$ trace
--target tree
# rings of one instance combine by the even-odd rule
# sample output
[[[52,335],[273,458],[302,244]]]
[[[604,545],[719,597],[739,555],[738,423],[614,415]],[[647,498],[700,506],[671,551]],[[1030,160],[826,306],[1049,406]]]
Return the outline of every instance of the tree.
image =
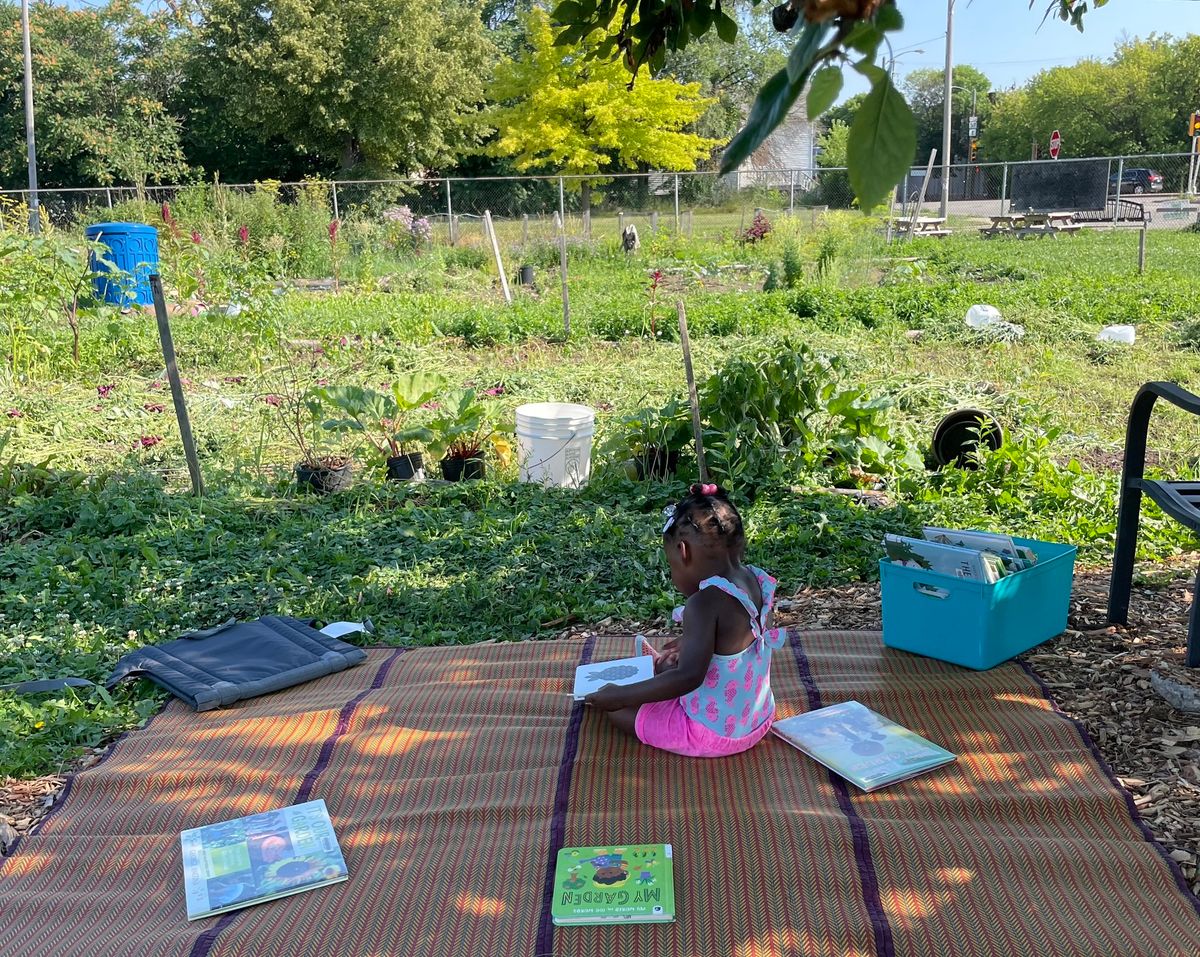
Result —
[[[716,100],[695,124],[696,131],[704,136],[726,141],[737,132],[763,81],[786,64],[786,42],[763,18],[750,16],[749,4],[744,3],[736,9],[741,28],[734,43],[724,43],[713,31],[682,50],[670,53],[661,74],[674,77],[683,82],[697,82],[702,94]]]
[[[825,170],[818,180],[819,202],[832,208],[850,208],[853,195],[846,169],[850,125],[844,121],[836,119],[830,123],[829,128],[819,141],[820,151],[817,156],[817,164]]]
[[[874,207],[903,176],[912,163],[916,145],[915,119],[905,100],[894,87],[887,72],[874,63],[886,34],[897,30],[904,24],[895,0],[786,0],[769,11],[775,30],[796,35],[787,66],[765,81],[741,131],[733,138],[722,156],[721,172],[734,171],[782,123],[805,88],[810,119],[822,114],[835,102],[842,86],[842,66],[849,65],[870,79],[872,86],[849,131],[848,160],[851,181],[864,209]],[[648,4],[638,0],[562,0],[554,10],[554,19],[560,26],[559,43],[578,43],[598,29],[608,32],[615,22],[616,30],[595,45],[593,56],[606,60],[620,59],[635,78],[643,64],[656,71],[665,63],[667,52],[681,50],[713,28],[723,42],[733,43],[739,26],[718,0],[692,0],[687,4]],[[1047,17],[1056,16],[1081,30],[1089,0],[1045,0]],[[1109,0],[1090,0],[1092,7],[1104,6]]]
[[[916,160],[921,163],[934,148],[940,153],[943,146],[944,70],[922,69],[908,73],[903,85],[915,120],[917,133]],[[973,103],[982,127],[992,108],[987,95],[991,88],[990,80],[979,70],[968,65],[954,66],[952,77],[954,86],[960,88],[952,91],[951,102],[953,123],[951,133],[951,158],[953,162],[965,162],[969,152],[969,133],[968,120]]]
[[[40,181],[45,188],[132,182],[137,185],[178,177],[183,171],[178,124],[157,97],[140,88],[144,62],[126,41],[131,32],[144,26],[147,16],[124,2],[101,8],[70,9],[50,3],[36,3],[31,10],[31,43],[35,84],[35,123]],[[18,5],[0,2],[0,183],[22,186],[26,173],[23,89],[23,55]]]
[[[601,39],[602,31],[594,31],[577,43],[556,46],[548,15],[538,8],[523,17],[528,47],[519,58],[500,63],[489,95],[496,104],[486,116],[498,135],[488,148],[493,155],[513,157],[516,168],[523,172],[540,168],[590,178],[581,184],[584,210],[589,209],[591,185],[605,181],[602,173],[620,169],[634,170],[642,163],[660,170],[691,170],[720,143],[688,131],[713,101],[700,95],[698,83],[683,84],[669,78],[642,79],[629,91],[628,77],[618,63],[589,58],[590,46]]]
[[[983,145],[990,158],[1009,160],[1028,159],[1032,144],[1046,144],[1053,129],[1061,130],[1064,155],[1073,157],[1183,151],[1191,147],[1186,135],[1188,115],[1200,100],[1200,74],[1191,66],[1200,52],[1200,38],[1153,37],[1119,44],[1110,60],[1092,60],[1044,71],[1031,78],[1023,87],[1000,95],[990,122],[983,132]]]
[[[492,49],[481,24],[479,8],[462,0],[435,5],[416,0],[400,0],[387,4],[364,0],[210,0],[201,9],[202,18],[189,54],[188,82],[207,96],[195,104],[194,122],[203,127],[225,126],[254,144],[283,143],[323,171],[374,175],[415,172],[451,162],[460,152],[476,143],[482,127],[479,116]]]
[[[823,116],[826,125],[831,128],[833,123],[839,121],[849,127],[866,98],[866,94],[860,93],[850,97],[842,103],[832,107]]]

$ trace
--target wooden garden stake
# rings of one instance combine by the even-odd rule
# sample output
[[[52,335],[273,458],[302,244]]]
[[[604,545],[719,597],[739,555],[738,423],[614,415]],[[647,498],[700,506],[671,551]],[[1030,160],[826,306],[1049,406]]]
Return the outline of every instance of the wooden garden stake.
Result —
[[[512,296],[504,269],[497,237],[489,210],[485,210],[484,217],[485,226],[493,251],[502,287],[504,297],[507,304],[512,304]]]
[[[564,331],[565,337],[569,338],[571,333],[570,324],[570,313],[568,283],[568,272],[566,238],[564,180],[559,176],[559,210],[555,212],[559,236],[560,268]]]
[[[912,239],[915,235],[916,224],[922,207],[924,203],[928,184],[931,177],[933,167],[937,153],[936,149],[931,149],[927,167],[922,183],[919,198],[913,212],[908,228],[908,238]],[[949,183],[943,181],[942,190],[949,190]]]
[[[194,494],[201,497],[204,493],[204,487],[177,365],[176,356],[159,274],[151,274],[149,280],[153,297],[156,319],[171,392]]]
[[[677,308],[680,336],[692,415],[694,436],[700,481],[708,484],[709,478],[703,449],[702,430],[697,390],[694,376],[685,308],[682,300],[677,300]]]

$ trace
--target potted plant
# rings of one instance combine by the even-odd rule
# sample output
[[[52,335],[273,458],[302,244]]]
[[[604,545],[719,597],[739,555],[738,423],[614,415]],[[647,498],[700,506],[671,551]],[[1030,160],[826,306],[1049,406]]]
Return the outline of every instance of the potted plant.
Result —
[[[326,419],[323,428],[336,432],[357,432],[367,439],[379,460],[386,464],[388,479],[403,481],[424,479],[424,462],[420,447],[433,440],[435,434],[426,426],[412,421],[413,415],[444,388],[446,382],[441,376],[425,373],[414,373],[399,378],[392,385],[390,393],[381,393],[361,386],[330,386],[320,390],[321,399],[333,409],[341,413],[341,417]]]
[[[323,432],[321,425],[324,407],[317,389],[300,390],[293,381],[279,393],[272,393],[262,397],[265,403],[277,410],[285,429],[296,444],[301,457],[294,467],[294,471],[298,488],[320,494],[327,494],[349,487],[352,475],[352,464],[349,457],[324,450],[322,446]]]
[[[443,477],[448,481],[485,478],[485,448],[498,431],[489,420],[486,408],[478,401],[474,390],[463,390],[450,397],[443,407],[443,413],[428,424],[434,436],[427,446],[431,454],[439,457]]]
[[[676,473],[681,452],[693,438],[688,404],[673,398],[661,408],[642,408],[622,418],[618,424],[613,451],[628,456],[626,467],[631,477],[638,479],[663,479]]]

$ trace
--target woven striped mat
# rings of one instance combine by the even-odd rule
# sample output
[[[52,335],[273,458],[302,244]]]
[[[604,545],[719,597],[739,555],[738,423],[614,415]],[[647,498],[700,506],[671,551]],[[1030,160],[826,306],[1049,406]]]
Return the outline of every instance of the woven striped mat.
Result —
[[[979,674],[881,648],[877,633],[805,633],[775,656],[773,678],[781,716],[853,697],[961,754],[951,766],[871,795],[860,794],[772,736],[746,755],[706,762],[655,753],[620,735],[564,693],[578,663],[624,655],[628,640],[602,639],[441,649],[373,650],[366,665],[298,688],[200,716],[173,702],[144,729],[124,737],[104,762],[74,777],[59,808],[0,865],[0,954],[8,955],[466,955],[540,957],[755,957],[903,955],[1188,955],[1200,954],[1200,907],[1077,726],[1053,709],[1036,678],[1014,663]],[[352,875],[347,883],[199,922],[185,921],[178,832],[186,828],[316,798],[327,801]],[[554,928],[549,920],[548,869],[558,846],[670,841],[675,849],[678,921],[674,925]]]

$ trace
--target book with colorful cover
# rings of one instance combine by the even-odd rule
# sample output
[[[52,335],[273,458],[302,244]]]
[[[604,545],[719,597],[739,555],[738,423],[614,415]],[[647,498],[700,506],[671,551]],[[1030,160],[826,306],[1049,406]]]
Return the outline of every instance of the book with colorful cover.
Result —
[[[180,832],[188,920],[199,919],[348,880],[348,872],[323,799]]]
[[[633,657],[597,662],[579,666],[576,671],[573,692],[574,700],[581,700],[589,694],[602,688],[607,684],[622,685],[633,684],[654,677],[654,659],[649,654]]]
[[[971,548],[958,547],[925,540],[887,534],[884,541],[884,550],[887,557],[893,563],[922,569],[957,578],[994,583],[1008,574],[1002,559],[997,555]]]
[[[867,792],[903,781],[954,761],[956,755],[852,700],[776,721],[770,729],[785,741]]]
[[[557,854],[551,915],[555,925],[586,925],[620,923],[652,923],[673,922],[675,918],[672,844],[644,844],[562,848]]]
[[[1037,563],[1037,556],[1031,549],[1016,544],[1011,536],[998,533],[954,530],[935,527],[924,527],[923,532],[924,539],[936,543],[973,549],[998,555],[1002,560],[1008,574],[1024,570]]]

